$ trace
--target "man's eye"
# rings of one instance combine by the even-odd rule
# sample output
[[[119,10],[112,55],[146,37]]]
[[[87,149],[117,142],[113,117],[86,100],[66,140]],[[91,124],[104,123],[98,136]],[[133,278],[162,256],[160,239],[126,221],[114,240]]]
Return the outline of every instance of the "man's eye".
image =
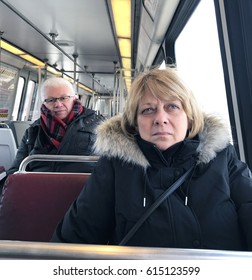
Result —
[[[69,100],[71,96],[62,96],[64,97],[60,97],[59,100],[63,102],[68,101]]]
[[[48,103],[52,103],[54,100],[52,97],[51,99],[47,99],[46,102]]]

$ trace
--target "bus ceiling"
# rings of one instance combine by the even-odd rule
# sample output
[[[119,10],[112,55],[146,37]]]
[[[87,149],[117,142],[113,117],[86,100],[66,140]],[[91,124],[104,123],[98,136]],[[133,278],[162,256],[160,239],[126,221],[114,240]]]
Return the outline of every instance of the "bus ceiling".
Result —
[[[114,74],[123,67],[123,60],[124,56],[121,52],[119,40],[113,15],[113,2],[121,2],[111,0],[101,1],[77,0],[73,1],[29,0],[24,1],[12,0],[0,0],[0,31],[2,31],[2,39],[10,43],[36,58],[47,66],[55,69],[73,78],[77,77],[80,82],[90,88],[95,87],[105,94],[112,94],[114,87]],[[132,78],[138,72],[151,66],[162,44],[163,40],[177,8],[180,2],[179,0],[163,1],[146,0],[142,1],[131,0],[131,17],[130,21],[131,31],[131,44],[130,69]],[[26,66],[31,65],[27,62]]]

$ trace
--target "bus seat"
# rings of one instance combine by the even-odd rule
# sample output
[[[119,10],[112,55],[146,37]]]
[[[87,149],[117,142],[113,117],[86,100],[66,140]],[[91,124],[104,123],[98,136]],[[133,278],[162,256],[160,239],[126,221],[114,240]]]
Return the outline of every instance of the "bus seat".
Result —
[[[0,166],[0,182],[5,176],[6,178],[6,174],[5,167],[4,166]],[[1,185],[0,187],[0,192],[1,190]]]
[[[70,155],[61,155],[55,154],[51,155],[47,154],[33,154],[35,155],[30,155],[23,159],[23,160],[20,164],[18,172],[26,172],[26,169],[29,163],[35,161],[44,161],[63,162],[81,162],[85,163],[86,162],[91,163],[95,163],[98,161],[99,157],[100,156],[94,156]]]
[[[49,241],[57,224],[61,219],[71,204],[79,194],[91,173],[46,173],[26,172],[24,173],[17,173],[9,175],[5,183],[0,200],[0,240],[34,241],[45,242]]]
[[[11,166],[15,158],[17,151],[17,147],[14,136],[12,130],[8,127],[0,127],[0,165],[3,166],[4,166],[5,170],[8,170]]]
[[[32,123],[32,121],[6,121],[5,123],[12,129],[13,133],[16,143],[17,147],[19,147],[21,143],[23,137],[26,130]]]
[[[16,137],[18,147],[20,146],[22,139],[27,128],[29,128],[29,127],[32,123],[32,121],[13,121],[14,129],[15,127]]]

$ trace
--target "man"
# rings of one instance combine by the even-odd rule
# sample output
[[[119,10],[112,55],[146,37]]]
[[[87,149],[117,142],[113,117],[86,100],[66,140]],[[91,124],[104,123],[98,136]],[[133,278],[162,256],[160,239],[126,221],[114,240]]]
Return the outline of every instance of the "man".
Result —
[[[41,108],[41,116],[26,130],[12,167],[7,171],[7,175],[11,174],[18,170],[19,166],[23,159],[29,155],[39,154],[58,155],[92,155],[92,147],[96,137],[95,131],[97,124],[102,120],[94,111],[83,107],[74,91],[72,84],[68,81],[62,78],[54,77],[45,81],[41,88],[42,103]],[[75,172],[91,172],[93,167],[93,163],[73,162],[44,162],[34,161],[28,165],[27,170],[34,171],[40,171]]]

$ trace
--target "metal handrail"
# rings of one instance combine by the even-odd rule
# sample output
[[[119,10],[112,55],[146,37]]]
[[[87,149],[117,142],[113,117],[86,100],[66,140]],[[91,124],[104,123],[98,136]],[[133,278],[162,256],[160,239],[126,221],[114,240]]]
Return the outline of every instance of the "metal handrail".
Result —
[[[51,243],[43,242],[11,241],[0,241],[0,259],[65,259],[70,260],[68,259],[111,260],[151,260],[155,259],[166,260],[215,260],[248,259],[252,259],[252,252],[220,250],[187,249],[169,248],[143,247],[116,246],[104,245],[94,245],[72,244]]]
[[[0,128],[10,128],[8,124],[0,122]]]
[[[49,155],[41,154],[37,154],[35,155],[31,155],[26,157],[20,164],[18,172],[23,172],[25,171],[28,164],[33,161],[48,161],[75,162],[97,162],[99,158],[99,156],[90,156],[70,155]]]

